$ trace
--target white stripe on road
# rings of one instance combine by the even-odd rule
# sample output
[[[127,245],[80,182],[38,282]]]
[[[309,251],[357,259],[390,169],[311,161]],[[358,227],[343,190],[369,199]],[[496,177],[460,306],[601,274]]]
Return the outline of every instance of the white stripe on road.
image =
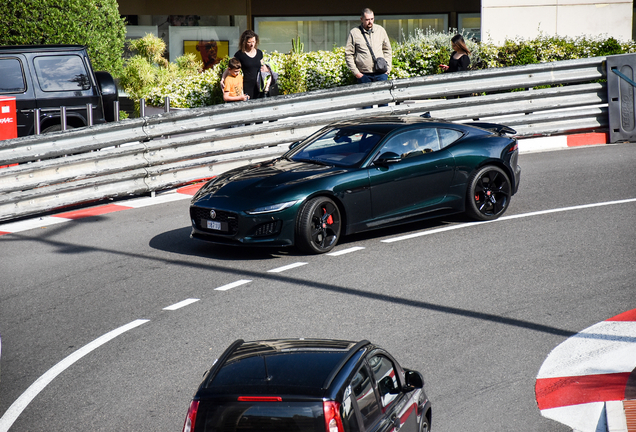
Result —
[[[306,265],[307,264],[309,264],[305,262],[299,262],[285,266],[269,270],[267,271],[270,273],[278,273],[291,269]]]
[[[554,209],[514,215],[501,217],[495,220],[490,221],[474,222],[454,225],[432,230],[424,231],[407,235],[381,240],[381,242],[390,243],[419,237],[438,233],[452,230],[474,226],[482,224],[508,220],[528,217],[553,213],[584,209],[604,206],[636,202],[636,198],[623,200],[598,203]]]
[[[173,311],[181,308],[196,302],[200,300],[201,299],[190,298],[188,299],[187,299],[167,307],[163,308],[163,310]]]
[[[29,404],[49,383],[65,370],[83,357],[102,345],[122,334],[149,321],[140,319],[118,328],[102,336],[79,349],[55,365],[33,383],[8,409],[0,419],[0,432],[7,432],[18,417]]]
[[[326,255],[333,256],[338,256],[353,252],[354,252],[365,249],[364,247],[352,247],[347,249],[346,249],[335,252],[329,253]]]
[[[216,288],[215,289],[215,290],[224,291],[243,285],[252,282],[252,280],[240,280],[235,282]]]

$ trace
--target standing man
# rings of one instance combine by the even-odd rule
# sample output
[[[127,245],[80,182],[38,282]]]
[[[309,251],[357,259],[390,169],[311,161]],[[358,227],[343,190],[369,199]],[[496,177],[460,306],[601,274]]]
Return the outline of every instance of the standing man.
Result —
[[[345,59],[348,67],[357,79],[359,83],[365,83],[379,81],[387,81],[392,62],[392,51],[390,42],[387,34],[384,28],[379,25],[374,25],[374,13],[370,8],[366,8],[362,11],[361,20],[361,25],[351,30],[348,37],[345,49]],[[386,61],[388,65],[388,70],[384,73],[377,73],[374,69],[373,55],[378,58],[383,57]],[[369,49],[369,44],[373,52],[372,55]]]

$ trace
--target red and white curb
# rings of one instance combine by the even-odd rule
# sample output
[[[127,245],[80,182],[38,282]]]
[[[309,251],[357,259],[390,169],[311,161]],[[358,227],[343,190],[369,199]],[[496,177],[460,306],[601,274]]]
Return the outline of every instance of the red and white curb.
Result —
[[[636,376],[636,308],[590,327],[571,337],[554,349],[545,360],[537,376],[535,390],[537,403],[542,415],[571,427],[575,432],[628,431],[622,400],[627,399],[628,381]]]
[[[531,138],[522,138],[518,139],[519,149],[520,153],[540,151],[564,149],[570,147],[576,147],[588,145],[597,145],[609,143],[609,133],[586,133],[580,134],[565,135]]]
[[[15,222],[0,224],[0,236],[58,224],[88,217],[96,216],[134,208],[140,208],[175,201],[189,199],[206,183],[202,182],[176,189],[173,193],[165,193],[152,197],[136,198],[124,201],[118,204],[109,204],[99,205],[57,214],[52,216],[46,216]]]

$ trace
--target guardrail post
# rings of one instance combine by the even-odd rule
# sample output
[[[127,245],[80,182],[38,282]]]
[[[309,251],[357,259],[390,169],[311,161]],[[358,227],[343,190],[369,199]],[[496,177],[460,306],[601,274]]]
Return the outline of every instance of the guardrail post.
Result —
[[[93,114],[92,105],[91,103],[87,103],[86,105],[87,115],[87,124],[88,126],[92,126],[93,124]]]
[[[63,106],[62,106],[60,107],[61,123],[61,130],[66,132],[67,128],[66,108],[67,107]]]
[[[41,130],[40,119],[41,110],[40,108],[36,108],[35,110],[34,108],[34,133],[35,135],[39,135],[41,134]]]
[[[170,111],[170,97],[168,96],[165,97],[164,106],[164,112],[169,113]]]
[[[139,110],[140,114],[140,117],[145,117],[145,100],[146,99],[142,98],[140,100],[140,106]]]
[[[113,105],[114,113],[114,121],[117,122],[120,120],[119,107],[119,101],[114,101]]]

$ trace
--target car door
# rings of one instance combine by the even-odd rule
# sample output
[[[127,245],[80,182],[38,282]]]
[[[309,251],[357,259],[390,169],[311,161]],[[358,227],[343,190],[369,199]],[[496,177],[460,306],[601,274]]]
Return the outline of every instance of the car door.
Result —
[[[382,431],[418,432],[417,409],[417,401],[412,400],[409,394],[402,392],[399,383],[398,371],[400,370],[389,357],[380,352],[372,354],[368,359],[368,363],[374,380],[379,400],[380,407],[383,413],[382,419],[377,430]]]
[[[377,154],[376,159],[389,155],[400,156],[401,160],[384,165],[372,164],[369,169],[369,174],[372,204],[373,220],[378,222],[405,217],[423,212],[439,205],[447,194],[454,175],[455,163],[452,154],[442,147],[436,128],[421,128],[412,129],[390,137]]]
[[[3,78],[0,81],[0,96],[11,96],[16,98],[16,109],[17,131],[19,137],[24,136],[29,134],[33,128],[33,110],[36,106],[34,91],[31,84],[28,68],[28,63],[23,55],[12,55],[6,54],[0,56],[0,76]]]

